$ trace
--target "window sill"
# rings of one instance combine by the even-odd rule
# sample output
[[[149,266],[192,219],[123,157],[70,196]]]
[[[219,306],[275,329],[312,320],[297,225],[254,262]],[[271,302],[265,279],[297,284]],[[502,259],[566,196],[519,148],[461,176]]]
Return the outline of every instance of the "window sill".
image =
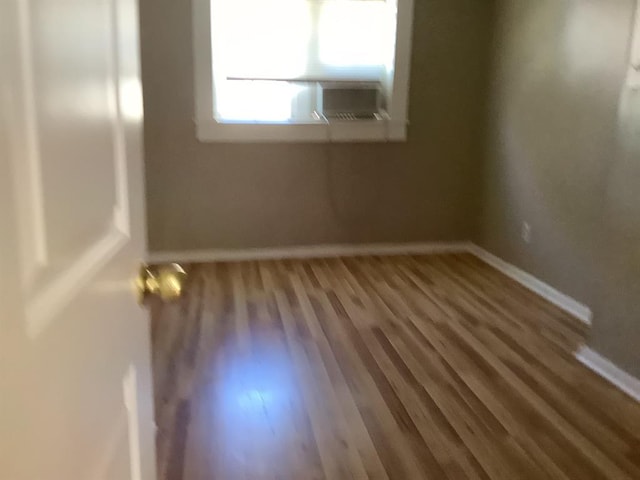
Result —
[[[332,121],[328,123],[289,124],[239,123],[224,123],[211,119],[196,121],[196,133],[199,141],[209,143],[266,143],[285,142],[292,143],[299,142],[326,143],[373,142],[403,142],[407,140],[406,122],[395,122],[386,120],[338,121]]]

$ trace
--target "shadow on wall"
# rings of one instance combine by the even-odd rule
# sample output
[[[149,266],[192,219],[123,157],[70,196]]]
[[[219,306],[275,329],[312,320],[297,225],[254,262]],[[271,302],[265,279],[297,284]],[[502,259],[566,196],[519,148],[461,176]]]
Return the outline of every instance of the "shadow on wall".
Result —
[[[640,90],[625,89],[621,98],[618,132],[618,150],[613,158],[613,162],[608,182],[605,222],[606,245],[605,250],[606,267],[605,274],[605,299],[602,311],[603,319],[595,324],[592,340],[593,347],[623,365],[623,367],[640,377],[640,175]]]
[[[640,152],[638,144],[638,95],[623,88],[628,59],[628,45],[635,0],[575,2],[500,0],[498,6],[493,75],[489,144],[484,180],[484,210],[480,243],[487,249],[592,307],[595,315],[591,346],[633,374],[640,375],[640,306],[638,302],[640,230],[638,226],[640,202]],[[524,242],[520,235],[520,224],[526,221],[533,227],[531,244]]]

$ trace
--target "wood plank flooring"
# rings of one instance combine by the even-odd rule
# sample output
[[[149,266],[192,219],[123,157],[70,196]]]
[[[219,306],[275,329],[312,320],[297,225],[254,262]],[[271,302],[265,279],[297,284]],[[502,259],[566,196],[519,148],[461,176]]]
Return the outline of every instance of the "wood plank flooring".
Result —
[[[566,479],[640,479],[640,405],[579,364],[572,355],[587,333],[583,325],[471,255],[446,255],[343,258],[190,265],[191,280],[185,298],[176,304],[152,306],[153,361],[156,395],[158,465],[160,480],[365,479],[405,480],[420,479]]]

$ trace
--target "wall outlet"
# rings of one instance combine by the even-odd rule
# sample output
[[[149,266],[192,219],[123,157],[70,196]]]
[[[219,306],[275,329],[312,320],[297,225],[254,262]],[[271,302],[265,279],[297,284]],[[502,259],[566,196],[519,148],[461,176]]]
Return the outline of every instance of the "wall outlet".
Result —
[[[522,238],[525,243],[529,244],[531,241],[532,230],[530,224],[526,222],[523,222],[521,228],[521,236]]]

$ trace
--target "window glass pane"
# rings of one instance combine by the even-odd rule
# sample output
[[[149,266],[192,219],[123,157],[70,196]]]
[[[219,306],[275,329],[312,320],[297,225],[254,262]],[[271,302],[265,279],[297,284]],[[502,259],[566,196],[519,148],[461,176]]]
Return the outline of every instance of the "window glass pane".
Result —
[[[309,5],[306,0],[213,0],[212,5],[212,34],[214,57],[214,70],[223,71],[225,76],[260,78],[290,78],[302,75],[306,71],[310,39],[312,28]]]
[[[314,114],[317,104],[317,80],[348,80],[380,82],[383,86],[393,70],[395,50],[396,2],[380,0],[211,0],[212,65],[215,89],[214,102],[216,118],[231,121],[276,122],[316,121]],[[275,79],[300,80],[304,83],[270,81]]]
[[[319,56],[322,63],[332,66],[343,67],[388,66],[393,57],[395,46],[394,35],[395,17],[392,13],[391,8],[385,1],[368,1],[356,0],[352,1],[336,0],[323,1],[319,23]]]
[[[288,82],[266,81],[225,81],[218,89],[218,96],[217,105],[218,115],[225,120],[234,121],[283,122],[293,119],[292,104],[293,100],[299,92],[300,88]]]

